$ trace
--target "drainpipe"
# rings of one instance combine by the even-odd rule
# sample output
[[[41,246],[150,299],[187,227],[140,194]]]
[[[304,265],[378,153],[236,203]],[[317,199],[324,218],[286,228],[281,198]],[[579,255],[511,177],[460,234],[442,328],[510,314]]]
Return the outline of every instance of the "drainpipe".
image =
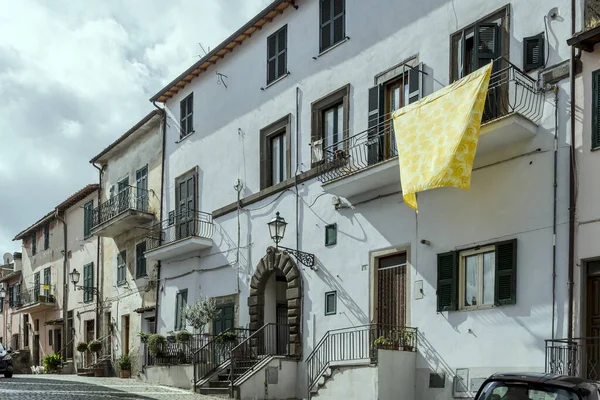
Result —
[[[552,334],[551,338],[555,340],[555,321],[556,299],[556,288],[557,248],[556,244],[557,222],[557,188],[558,184],[557,179],[558,153],[558,88],[555,84],[552,89],[554,93],[555,107],[555,129],[554,148],[553,171],[553,239],[552,274]]]
[[[63,248],[63,295],[62,308],[63,328],[67,328],[67,319],[68,297],[68,284],[67,275],[68,265],[67,242],[67,225],[65,219],[61,218],[59,214],[59,210],[55,208],[55,218],[62,223],[63,227],[63,237],[64,241]],[[62,353],[63,359],[67,360],[66,359],[67,333],[67,329],[63,329],[64,333],[62,336]]]
[[[100,334],[99,336],[100,326],[99,327],[100,320],[100,311],[101,297],[103,292],[103,277],[100,276],[100,271],[105,271],[100,266],[101,240],[100,236],[97,236],[97,254],[96,271],[97,287],[99,288],[98,293],[96,296],[96,321],[95,338],[99,340]],[[100,206],[101,198],[102,184],[102,180],[103,168],[99,167],[94,163],[91,164],[99,171],[99,178],[98,201],[98,207]]]
[[[568,277],[568,339],[571,340],[573,336],[573,307],[574,295],[573,291],[574,279],[574,245],[576,205],[575,196],[575,172],[574,168],[575,158],[575,98],[576,94],[575,85],[576,62],[575,48],[571,46],[570,63],[570,137],[571,143],[569,161],[569,224]],[[576,0],[571,0],[571,36],[575,35],[576,27]]]
[[[163,117],[162,126],[162,153],[161,176],[161,184],[160,188],[161,194],[160,202],[159,219],[160,223],[162,223],[163,217],[163,201],[164,195],[163,190],[164,186],[165,166],[166,133],[166,120],[167,116],[165,107],[161,108],[153,100],[152,104],[159,110],[162,111],[162,119]],[[160,259],[157,263],[156,288],[155,313],[154,333],[158,333],[159,300],[160,288],[160,279],[161,263]]]

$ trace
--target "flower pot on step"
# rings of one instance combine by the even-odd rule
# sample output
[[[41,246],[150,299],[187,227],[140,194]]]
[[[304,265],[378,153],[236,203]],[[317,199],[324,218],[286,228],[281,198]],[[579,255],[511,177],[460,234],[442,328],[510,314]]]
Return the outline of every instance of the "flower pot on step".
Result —
[[[120,370],[120,378],[122,378],[127,379],[131,377],[131,371],[129,370]]]
[[[102,367],[95,367],[94,370],[94,376],[97,377],[104,377],[104,368]]]

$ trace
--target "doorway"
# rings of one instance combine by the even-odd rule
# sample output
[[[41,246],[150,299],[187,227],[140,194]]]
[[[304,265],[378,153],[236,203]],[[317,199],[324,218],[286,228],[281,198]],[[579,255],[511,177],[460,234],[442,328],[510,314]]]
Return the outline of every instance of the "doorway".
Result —
[[[33,362],[34,366],[39,366],[40,364],[40,338],[39,334],[35,334],[34,336],[33,349]]]
[[[375,300],[375,306],[374,321],[378,327],[372,331],[373,339],[381,336],[390,337],[393,333],[406,326],[406,298],[407,276],[407,252],[400,252],[379,257],[375,259],[375,275],[374,280],[375,288],[374,292]]]
[[[288,313],[286,295],[287,285],[287,281],[285,276],[281,270],[275,270],[267,280],[264,291],[264,323],[274,324],[265,331],[264,343],[266,354],[270,354],[285,355],[288,346],[289,332],[287,329],[287,321]]]
[[[88,343],[94,339],[94,320],[86,320],[85,323],[85,339],[86,343]],[[86,361],[84,365],[90,365],[93,361],[92,354],[89,350],[85,352],[85,361]]]
[[[583,376],[588,379],[595,380],[600,380],[600,284],[600,261],[587,262],[586,306],[586,316],[585,320],[586,326],[586,334],[587,338],[585,343],[586,349],[586,362],[581,364],[584,369]]]
[[[126,315],[122,316],[122,354],[124,354],[128,355],[130,350],[130,317],[129,315]]]

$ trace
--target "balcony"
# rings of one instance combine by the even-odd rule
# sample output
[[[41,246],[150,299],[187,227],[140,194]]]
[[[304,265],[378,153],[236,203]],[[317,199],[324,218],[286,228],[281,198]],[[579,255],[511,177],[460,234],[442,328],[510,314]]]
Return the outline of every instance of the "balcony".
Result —
[[[212,247],[213,243],[212,238],[214,227],[211,214],[198,211],[183,212],[179,214],[170,211],[168,219],[152,227],[149,232],[147,244],[148,250],[145,254],[146,259],[153,260],[166,261],[185,254],[194,253]]]
[[[324,190],[338,196],[347,198],[390,185],[400,185],[400,174],[397,159],[398,154],[391,119],[387,119],[376,126],[323,148],[323,158],[319,165],[319,174]],[[535,80],[507,61],[499,60],[507,65],[491,75],[484,113],[482,120],[481,133],[477,150],[477,156],[488,154],[514,144],[531,138],[535,135],[543,110],[544,94],[537,89]]]
[[[151,223],[154,219],[154,213],[150,206],[150,191],[143,189],[130,186],[121,191],[115,196],[100,205],[92,211],[92,216],[91,231],[92,235],[107,237],[115,237],[123,233],[138,229],[138,227]]]
[[[545,340],[546,355],[545,360],[545,372],[548,373],[573,376],[593,380],[600,380],[600,337],[586,337],[582,338]]]
[[[54,295],[55,285],[43,285],[43,284],[38,287],[31,288],[20,292],[20,293],[15,300],[14,306],[20,311],[36,312],[54,308],[56,303]],[[44,289],[46,286],[48,289]]]

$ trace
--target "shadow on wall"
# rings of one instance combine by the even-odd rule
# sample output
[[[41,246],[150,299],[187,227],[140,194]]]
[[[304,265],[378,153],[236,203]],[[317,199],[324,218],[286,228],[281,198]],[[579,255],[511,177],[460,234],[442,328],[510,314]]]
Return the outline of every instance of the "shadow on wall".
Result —
[[[417,365],[426,363],[429,367],[431,371],[440,373],[441,372],[445,373],[450,379],[454,376],[454,371],[450,366],[437,351],[431,343],[427,339],[424,333],[419,331],[418,336],[417,352],[418,358]]]

